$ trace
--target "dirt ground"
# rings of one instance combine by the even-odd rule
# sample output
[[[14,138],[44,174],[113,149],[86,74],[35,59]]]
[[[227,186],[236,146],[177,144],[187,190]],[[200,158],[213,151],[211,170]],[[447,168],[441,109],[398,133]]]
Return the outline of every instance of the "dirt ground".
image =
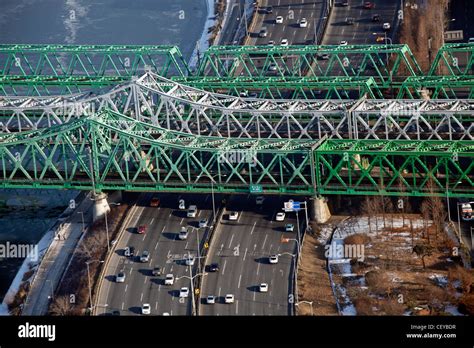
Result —
[[[446,19],[445,16],[449,0],[425,0],[426,6],[408,6],[404,8],[404,17],[400,31],[400,43],[408,44],[422,70],[427,73],[432,61],[434,60],[436,53],[443,43],[444,28]],[[429,48],[428,39],[431,38],[431,51]],[[407,0],[406,3],[417,3],[413,0]]]

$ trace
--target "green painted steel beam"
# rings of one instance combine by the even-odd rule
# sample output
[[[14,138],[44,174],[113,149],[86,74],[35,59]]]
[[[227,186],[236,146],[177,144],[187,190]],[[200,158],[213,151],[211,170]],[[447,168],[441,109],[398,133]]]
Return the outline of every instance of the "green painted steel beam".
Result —
[[[474,75],[474,43],[454,43],[452,44],[445,44],[439,49],[428,73],[428,76],[438,76],[442,75],[453,76],[470,76]]]

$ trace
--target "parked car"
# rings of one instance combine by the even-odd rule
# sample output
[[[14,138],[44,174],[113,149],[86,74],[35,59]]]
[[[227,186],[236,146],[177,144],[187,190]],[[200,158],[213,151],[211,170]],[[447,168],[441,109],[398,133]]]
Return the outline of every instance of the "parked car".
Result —
[[[137,230],[138,234],[142,234],[146,233],[147,227],[147,225],[142,225],[138,226]]]
[[[238,220],[239,213],[235,211],[232,211],[229,215],[229,219],[230,221],[234,221]]]
[[[165,277],[164,284],[167,285],[173,285],[174,283],[174,275],[172,274],[167,274]]]
[[[124,272],[123,271],[119,272],[116,276],[116,282],[119,283],[124,283],[125,281],[126,276]]]
[[[232,294],[226,294],[225,299],[225,303],[227,304],[234,303],[234,295]]]
[[[285,217],[285,213],[283,212],[278,212],[276,215],[276,221],[284,221]]]
[[[150,256],[149,251],[146,250],[145,249],[140,257],[140,262],[144,263],[149,262],[149,258]]]
[[[150,202],[150,206],[153,207],[158,207],[160,204],[160,199],[157,197],[153,197]]]

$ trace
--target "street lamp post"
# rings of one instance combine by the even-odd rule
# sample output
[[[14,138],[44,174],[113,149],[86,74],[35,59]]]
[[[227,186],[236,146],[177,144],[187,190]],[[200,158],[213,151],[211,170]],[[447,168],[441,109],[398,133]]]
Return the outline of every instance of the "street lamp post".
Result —
[[[54,299],[54,294],[52,280],[48,279],[45,281],[50,283],[51,299],[52,302]]]
[[[105,213],[105,225],[106,229],[107,247],[107,251],[110,252],[109,232],[108,227],[108,222],[107,218],[108,210],[106,210]],[[120,205],[122,204],[118,203],[109,203],[109,205],[121,206]]]
[[[89,308],[92,312],[93,307],[92,302],[92,291],[91,286],[90,273],[89,264],[96,262],[103,263],[105,262],[102,260],[91,260],[85,262],[87,267],[88,280],[89,296],[89,300],[90,306]]]
[[[297,271],[298,271],[295,259],[296,259],[296,254],[293,254],[288,252],[285,252],[278,254],[279,255],[277,256],[288,255],[292,257],[293,266],[294,272],[293,270],[294,282],[294,290],[293,288],[295,303],[298,303],[298,299],[297,282]]]
[[[193,276],[192,275],[192,268],[190,263],[188,264],[189,276],[185,276],[177,277],[176,280],[178,280],[182,278],[186,278],[190,280],[190,287],[192,294],[192,315],[196,315],[195,297],[194,290],[194,286],[193,279],[199,276],[203,275],[204,276],[208,274],[206,273],[198,273]],[[191,256],[188,250],[188,260]]]

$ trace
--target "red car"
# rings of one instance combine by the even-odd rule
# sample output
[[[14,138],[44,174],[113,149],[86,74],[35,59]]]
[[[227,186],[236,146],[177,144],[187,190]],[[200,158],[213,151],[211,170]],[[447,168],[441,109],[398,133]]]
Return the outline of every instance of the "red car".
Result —
[[[158,207],[160,204],[160,199],[157,197],[153,197],[150,202],[150,206],[153,207]]]
[[[146,232],[147,226],[145,225],[140,225],[137,230],[138,234],[144,234]]]
[[[375,6],[375,4],[371,2],[365,2],[364,4],[364,8],[367,9],[373,9]]]

